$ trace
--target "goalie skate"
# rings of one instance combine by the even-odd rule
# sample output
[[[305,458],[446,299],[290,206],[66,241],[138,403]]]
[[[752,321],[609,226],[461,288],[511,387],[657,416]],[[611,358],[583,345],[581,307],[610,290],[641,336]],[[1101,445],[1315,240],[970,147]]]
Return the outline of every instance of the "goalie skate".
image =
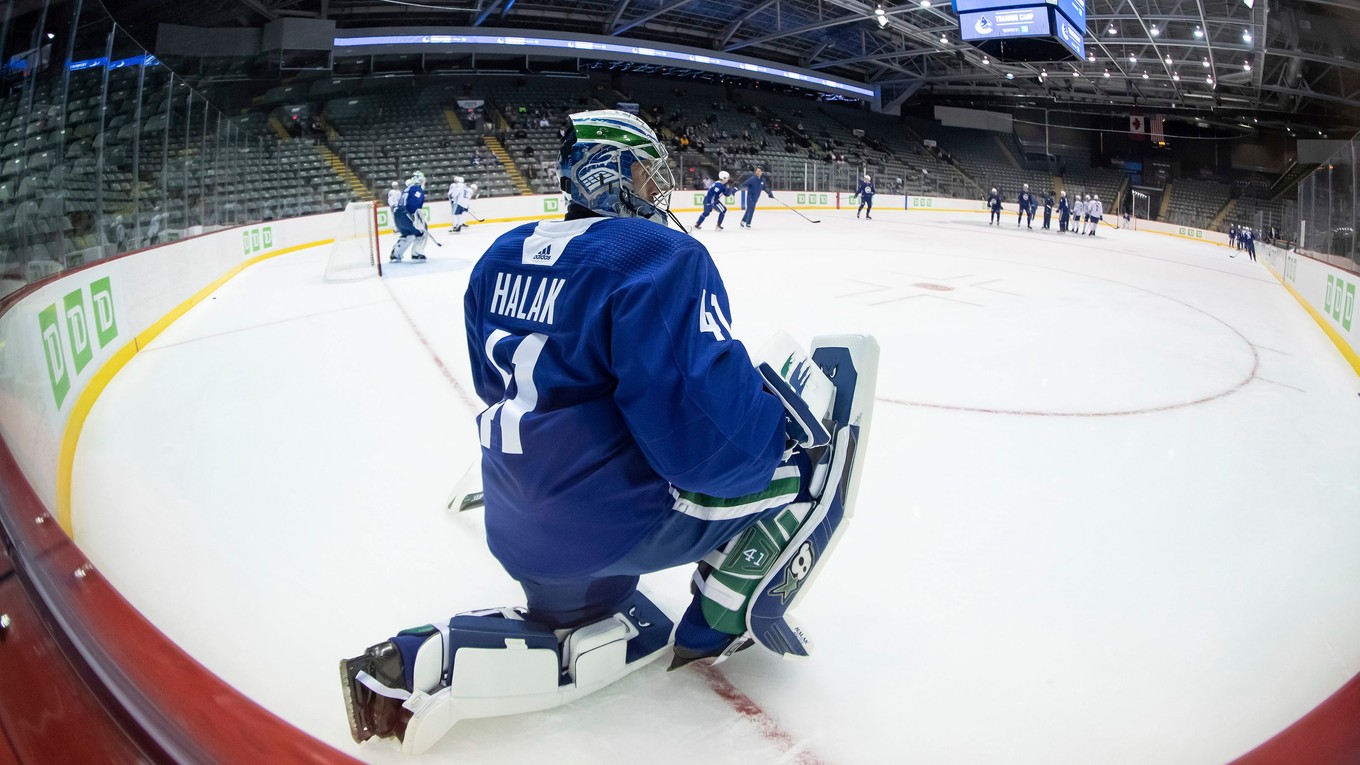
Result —
[[[813,643],[805,631],[785,614],[797,604],[819,571],[823,560],[832,552],[852,517],[868,441],[876,384],[879,348],[873,337],[865,335],[838,335],[813,338],[811,357],[836,387],[832,409],[829,475],[813,507],[757,589],[747,612],[747,632],[759,645],[787,659],[808,658]]]

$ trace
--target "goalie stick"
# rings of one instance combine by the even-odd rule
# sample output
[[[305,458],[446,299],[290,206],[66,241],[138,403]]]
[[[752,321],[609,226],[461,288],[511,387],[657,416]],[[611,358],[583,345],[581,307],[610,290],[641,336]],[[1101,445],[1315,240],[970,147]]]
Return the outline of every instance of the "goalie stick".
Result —
[[[461,512],[483,506],[483,495],[480,468],[480,458],[473,461],[459,480],[454,486],[446,502],[446,510],[450,512]]]

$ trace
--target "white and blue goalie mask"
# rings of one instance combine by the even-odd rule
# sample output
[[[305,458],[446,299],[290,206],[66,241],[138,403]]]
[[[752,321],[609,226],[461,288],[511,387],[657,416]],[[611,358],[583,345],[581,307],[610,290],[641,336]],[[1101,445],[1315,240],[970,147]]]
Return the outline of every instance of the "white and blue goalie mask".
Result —
[[[652,129],[634,114],[616,110],[599,110],[572,114],[560,157],[561,186],[570,201],[603,216],[645,218],[666,226],[671,195],[675,184],[666,149]]]

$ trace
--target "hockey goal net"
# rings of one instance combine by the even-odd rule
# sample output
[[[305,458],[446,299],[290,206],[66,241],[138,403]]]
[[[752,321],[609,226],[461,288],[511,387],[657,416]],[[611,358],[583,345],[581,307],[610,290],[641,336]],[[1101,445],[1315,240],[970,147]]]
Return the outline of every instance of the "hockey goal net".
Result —
[[[326,281],[347,281],[381,275],[381,261],[378,244],[377,202],[352,202],[347,205],[337,226],[335,238],[329,253],[325,275]]]
[[[1140,221],[1146,221],[1150,219],[1150,197],[1146,194],[1132,189],[1131,194],[1131,217],[1129,221],[1129,226],[1133,229],[1137,229]]]

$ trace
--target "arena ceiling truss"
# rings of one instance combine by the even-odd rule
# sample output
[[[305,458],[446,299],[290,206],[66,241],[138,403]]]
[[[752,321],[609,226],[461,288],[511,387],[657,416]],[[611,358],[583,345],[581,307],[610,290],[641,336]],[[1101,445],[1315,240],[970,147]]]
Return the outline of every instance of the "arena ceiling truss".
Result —
[[[622,39],[668,42],[770,60],[881,86],[885,103],[901,102],[923,89],[936,94],[1045,101],[1057,106],[1088,103],[1133,108],[1183,108],[1355,124],[1360,100],[1360,0],[1087,0],[1087,61],[1011,64],[994,61],[958,38],[958,18],[948,0],[910,0],[878,3],[871,0],[388,0],[135,0],[120,3],[141,18],[195,24],[257,24],[289,16],[333,19],[342,27],[419,26],[543,29],[618,36]]]

